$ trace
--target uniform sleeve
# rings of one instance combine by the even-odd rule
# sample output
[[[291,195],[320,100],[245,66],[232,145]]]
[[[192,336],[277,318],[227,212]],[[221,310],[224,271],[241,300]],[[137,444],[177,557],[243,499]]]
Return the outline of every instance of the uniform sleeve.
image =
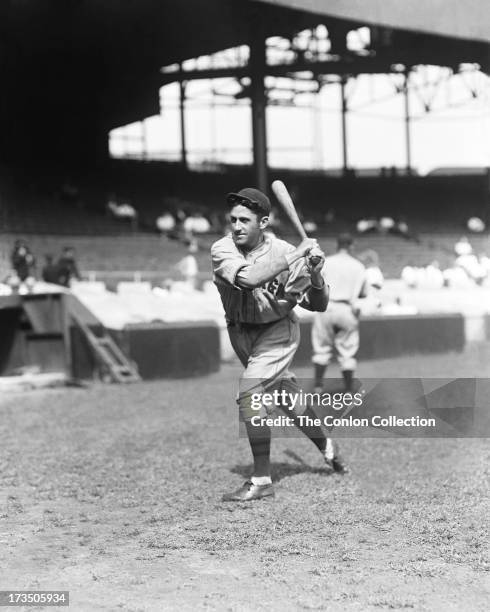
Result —
[[[285,294],[294,295],[298,301],[301,299],[304,294],[311,286],[311,281],[310,274],[306,265],[305,259],[302,257],[290,266],[288,279],[285,288]],[[288,252],[295,250],[292,245]]]
[[[237,251],[226,245],[217,243],[212,246],[211,252],[213,272],[216,278],[216,279],[231,285],[236,286],[236,277],[239,271],[248,265],[245,259]]]
[[[329,299],[329,286],[325,283],[324,287],[320,295],[316,290],[313,294],[312,292],[315,291],[311,288],[307,291],[302,299],[299,303],[299,306],[304,309],[313,312],[324,312],[327,307]]]
[[[369,282],[368,273],[365,267],[363,267],[363,269],[361,279],[360,289],[357,297],[362,299],[368,297],[369,293],[370,293],[369,288],[370,283]]]
[[[369,284],[365,278],[361,286],[358,296],[358,298],[367,298],[370,292],[369,289]]]

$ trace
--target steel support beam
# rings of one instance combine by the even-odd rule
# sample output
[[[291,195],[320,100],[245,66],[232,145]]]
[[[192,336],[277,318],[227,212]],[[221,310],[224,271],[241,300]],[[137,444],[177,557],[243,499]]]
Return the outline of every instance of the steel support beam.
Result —
[[[484,216],[483,214],[485,224],[488,232],[488,228],[490,227],[490,166],[486,168],[486,180],[485,184],[484,205]]]
[[[181,147],[181,163],[184,169],[188,169],[187,156],[186,134],[185,123],[185,110],[186,88],[186,82],[181,80],[179,84],[180,86],[179,108],[180,114],[180,125]]]
[[[345,92],[347,80],[345,75],[342,75],[340,83],[341,101],[341,112],[342,142],[343,170],[344,175],[348,174],[348,154],[347,131],[347,114],[348,108],[347,103],[346,90]]]
[[[336,75],[342,73],[347,73],[355,75],[368,73],[383,74],[392,72],[391,63],[383,62],[363,63],[359,65],[351,62],[339,61],[323,61],[319,62],[297,62],[285,64],[267,65],[264,73],[269,76],[294,78],[295,73],[312,71],[315,75],[321,74],[326,75]],[[162,86],[170,83],[188,80],[201,80],[225,78],[240,78],[251,77],[250,66],[245,66],[191,70],[187,71],[176,71],[162,74],[160,82]]]
[[[141,122],[141,135],[142,153],[142,157],[145,162],[148,158],[148,146],[147,133],[146,122],[144,118]]]
[[[284,77],[293,77],[296,72],[311,72],[317,75],[336,75],[347,74],[351,75],[368,74],[387,74],[393,72],[393,63],[404,63],[397,60],[357,59],[352,61],[345,60],[329,61],[296,61],[291,63],[270,65],[265,66],[264,71],[267,76]],[[251,76],[250,66],[236,66],[230,67],[183,71],[182,70],[166,73],[162,73],[160,81],[162,85],[185,80],[215,79],[222,78],[242,78]]]
[[[407,174],[411,174],[412,163],[411,160],[411,122],[409,98],[409,83],[410,71],[406,71],[404,77],[404,86],[403,90],[404,96],[404,112],[405,134],[405,150],[406,168]]]
[[[268,193],[268,170],[267,147],[266,120],[267,99],[265,90],[266,58],[266,39],[259,21],[252,24],[250,43],[250,57],[249,62],[251,83],[250,87],[251,105],[253,155],[254,175],[256,187],[265,193]]]

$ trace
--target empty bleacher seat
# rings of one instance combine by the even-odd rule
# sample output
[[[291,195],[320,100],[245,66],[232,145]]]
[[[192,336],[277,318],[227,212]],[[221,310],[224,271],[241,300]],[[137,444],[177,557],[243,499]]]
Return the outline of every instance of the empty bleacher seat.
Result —
[[[88,292],[93,293],[101,293],[106,291],[106,284],[101,281],[72,281],[70,288],[72,292],[77,293],[84,293]]]

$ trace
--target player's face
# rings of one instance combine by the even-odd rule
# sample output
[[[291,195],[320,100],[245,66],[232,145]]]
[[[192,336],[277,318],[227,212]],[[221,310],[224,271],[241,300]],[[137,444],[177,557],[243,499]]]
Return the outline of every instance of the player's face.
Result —
[[[263,232],[267,225],[268,217],[261,217],[242,205],[236,205],[231,209],[230,216],[230,221],[233,239],[236,245],[243,250],[250,250],[256,247],[262,238]]]

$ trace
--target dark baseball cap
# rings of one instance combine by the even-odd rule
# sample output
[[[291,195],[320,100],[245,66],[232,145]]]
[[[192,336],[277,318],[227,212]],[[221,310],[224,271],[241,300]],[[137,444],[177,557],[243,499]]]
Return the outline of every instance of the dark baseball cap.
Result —
[[[257,213],[267,216],[271,213],[271,204],[268,197],[258,189],[249,187],[241,189],[238,193],[234,193],[234,192],[227,194],[226,199],[227,203],[231,206],[242,205]]]

